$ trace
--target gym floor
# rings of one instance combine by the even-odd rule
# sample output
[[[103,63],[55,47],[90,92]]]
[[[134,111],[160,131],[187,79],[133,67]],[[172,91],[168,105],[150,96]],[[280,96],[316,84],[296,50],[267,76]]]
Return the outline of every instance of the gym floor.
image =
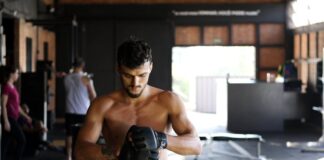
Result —
[[[254,141],[213,141],[209,139],[210,134],[222,132],[221,133],[227,132],[226,131],[225,127],[215,124],[210,126],[210,122],[215,120],[211,114],[200,114],[194,113],[194,117],[193,122],[200,134],[208,137],[208,141],[202,141],[204,147],[202,153],[199,157],[193,156],[180,156],[170,152],[170,156],[169,160],[213,160],[217,159],[222,160],[242,160],[255,159],[257,152],[257,143]],[[256,133],[261,135],[264,140],[261,144],[261,159],[274,160],[324,160],[324,146],[316,151],[306,152],[301,148],[286,148],[286,142],[291,141],[298,142],[317,141],[321,134],[321,132],[310,127],[304,126],[300,126],[300,127],[288,129],[284,132],[274,133]],[[54,129],[48,133],[48,139],[56,148],[55,150],[49,149],[39,152],[36,156],[23,158],[26,160],[65,160],[64,147],[64,124],[60,121],[54,125]],[[191,118],[193,114],[189,113]]]

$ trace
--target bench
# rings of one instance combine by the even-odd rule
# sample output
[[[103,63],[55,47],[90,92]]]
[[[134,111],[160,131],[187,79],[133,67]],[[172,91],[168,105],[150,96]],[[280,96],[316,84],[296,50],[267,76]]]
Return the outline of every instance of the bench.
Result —
[[[245,134],[227,133],[213,133],[215,134],[207,135],[200,135],[199,137],[202,142],[204,147],[208,144],[210,144],[208,142],[226,141],[236,150],[241,154],[237,154],[228,152],[217,151],[213,150],[213,152],[215,152],[229,156],[251,159],[265,159],[265,157],[261,155],[261,143],[265,141],[264,140],[261,135],[255,134]],[[241,146],[233,142],[235,142],[236,141],[248,141],[255,142],[257,143],[256,152],[256,156],[253,156],[248,152]],[[199,159],[197,155],[195,159]]]

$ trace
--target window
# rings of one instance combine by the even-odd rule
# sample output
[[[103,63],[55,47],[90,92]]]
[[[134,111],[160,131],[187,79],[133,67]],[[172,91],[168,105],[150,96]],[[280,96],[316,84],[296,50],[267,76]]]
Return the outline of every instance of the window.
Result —
[[[179,95],[183,100],[188,110],[206,113],[216,113],[219,125],[226,126],[227,122],[227,85],[226,78],[229,74],[231,80],[254,80],[256,75],[256,50],[254,46],[192,46],[190,47],[174,47],[172,50],[172,81],[173,79],[172,87],[173,91]]]

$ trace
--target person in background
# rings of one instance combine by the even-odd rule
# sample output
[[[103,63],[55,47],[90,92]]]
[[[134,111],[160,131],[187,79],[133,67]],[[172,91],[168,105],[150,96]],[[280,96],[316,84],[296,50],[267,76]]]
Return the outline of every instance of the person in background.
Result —
[[[7,150],[11,141],[15,140],[16,144],[15,146],[16,148],[12,151],[15,152],[12,157],[16,160],[21,160],[23,155],[25,144],[26,146],[26,139],[21,127],[18,123],[18,119],[21,115],[25,118],[28,123],[32,123],[32,119],[21,109],[20,102],[20,96],[17,89],[14,84],[18,80],[19,76],[19,71],[16,67],[10,66],[5,66],[1,69],[2,73],[2,77],[1,81],[2,87],[1,103],[2,107],[2,124],[3,134],[1,147],[2,151],[2,155],[1,156],[2,160],[8,160],[7,154]]]
[[[66,92],[66,112],[65,116],[66,134],[66,146],[67,160],[72,160],[72,147],[73,125],[82,124],[85,118],[85,116],[91,101],[96,97],[96,92],[93,84],[93,80],[84,72],[85,63],[82,58],[76,58],[73,64],[73,67],[70,73],[64,77],[64,84]]]
[[[26,149],[25,147],[24,155],[29,156],[34,156],[36,153],[38,149],[47,149],[44,147],[49,147],[49,143],[45,141],[43,141],[43,134],[47,132],[48,130],[45,126],[42,121],[35,120],[33,119],[31,124],[25,117],[20,116],[18,119],[18,122],[20,126],[21,126],[26,138]],[[24,112],[29,115],[30,111],[28,105],[26,104],[22,104],[21,107]]]

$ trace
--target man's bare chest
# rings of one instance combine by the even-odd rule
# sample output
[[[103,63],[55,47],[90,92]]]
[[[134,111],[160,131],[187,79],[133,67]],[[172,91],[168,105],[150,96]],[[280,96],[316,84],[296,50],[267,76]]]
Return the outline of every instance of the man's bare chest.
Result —
[[[118,126],[129,126],[133,125],[148,126],[157,129],[161,129],[165,127],[167,123],[168,119],[168,111],[165,106],[153,104],[149,105],[143,106],[134,106],[136,107],[130,106],[116,106],[107,112],[105,118],[106,124],[110,129],[110,127],[114,128],[118,128]]]

